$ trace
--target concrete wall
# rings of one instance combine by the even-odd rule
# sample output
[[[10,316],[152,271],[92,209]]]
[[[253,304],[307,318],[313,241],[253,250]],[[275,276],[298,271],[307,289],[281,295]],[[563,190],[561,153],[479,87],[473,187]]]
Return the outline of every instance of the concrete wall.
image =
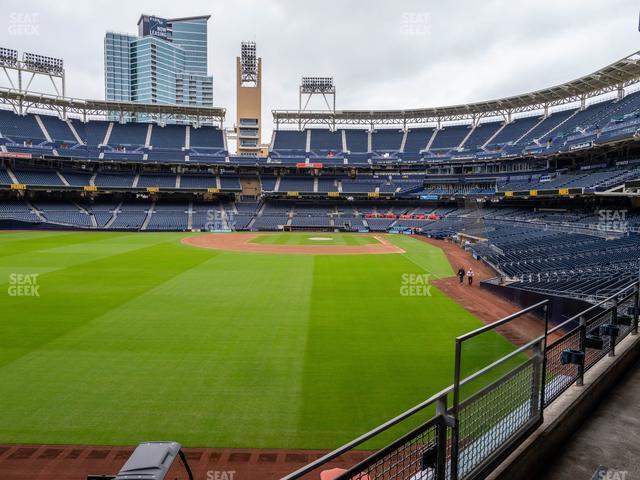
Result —
[[[549,299],[550,319],[550,325],[556,325],[574,316],[592,306],[590,303],[580,300],[551,295],[547,295],[506,286],[493,284],[488,282],[481,282],[481,287],[489,290],[493,293],[523,308],[527,307],[546,299]],[[594,313],[598,312],[597,308]]]

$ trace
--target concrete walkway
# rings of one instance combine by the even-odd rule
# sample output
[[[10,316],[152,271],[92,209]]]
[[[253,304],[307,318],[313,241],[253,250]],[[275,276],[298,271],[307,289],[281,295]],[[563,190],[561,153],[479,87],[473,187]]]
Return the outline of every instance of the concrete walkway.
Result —
[[[599,479],[640,480],[640,362],[636,362],[626,375],[611,391],[605,399],[589,417],[587,421],[571,437],[566,446],[555,459],[550,459],[550,465],[543,474],[539,476],[539,480],[588,480],[592,478]],[[594,475],[599,466],[609,467],[609,474]]]

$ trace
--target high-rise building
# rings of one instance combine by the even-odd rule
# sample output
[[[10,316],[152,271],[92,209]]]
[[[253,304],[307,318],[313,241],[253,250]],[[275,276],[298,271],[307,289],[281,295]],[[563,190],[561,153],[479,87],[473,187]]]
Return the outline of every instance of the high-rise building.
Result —
[[[104,46],[105,78],[105,96],[107,100],[168,104],[206,106],[213,106],[213,78],[207,74],[207,23],[210,16],[203,16],[168,19],[150,15],[141,15],[138,24],[138,35],[110,32],[106,33]]]

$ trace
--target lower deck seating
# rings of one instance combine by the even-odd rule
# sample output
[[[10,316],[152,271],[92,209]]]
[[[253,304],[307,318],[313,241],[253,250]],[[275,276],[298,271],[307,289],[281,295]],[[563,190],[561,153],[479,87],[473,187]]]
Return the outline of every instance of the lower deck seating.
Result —
[[[0,220],[14,220],[32,223],[35,223],[40,221],[33,209],[29,207],[27,203],[21,200],[0,200]]]
[[[232,230],[273,231],[287,229],[335,229],[347,231],[402,231],[407,229],[436,238],[450,237],[460,232],[486,239],[471,246],[476,256],[484,259],[496,268],[512,287],[548,294],[567,295],[589,300],[597,300],[622,287],[637,276],[637,267],[640,256],[640,212],[625,210],[605,237],[602,233],[603,216],[600,211],[584,207],[568,210],[539,210],[521,207],[482,206],[405,205],[380,201],[339,203],[335,201],[325,204],[282,201],[250,202],[173,200],[170,196],[156,201],[143,194],[122,200],[109,196],[93,200],[84,197],[54,199],[41,193],[25,200],[16,197],[0,200],[0,225],[31,225],[59,228],[166,231],[207,230],[211,231]]]
[[[367,218],[366,221],[371,231],[386,231],[395,221],[395,219],[377,218]]]
[[[294,216],[291,222],[291,227],[305,227],[309,228],[311,227],[326,228],[332,226],[332,221],[329,217],[325,216]]]
[[[43,169],[14,169],[13,172],[19,183],[29,185],[61,186],[65,186],[63,182],[57,174],[55,170]]]
[[[253,228],[257,230],[280,230],[288,221],[288,217],[280,215],[274,215],[264,216],[256,218]]]
[[[360,197],[375,195],[406,199],[416,199],[426,195],[441,197],[477,197],[502,196],[506,191],[523,192],[538,190],[576,189],[589,193],[603,191],[640,178],[640,168],[637,163],[615,167],[603,167],[583,170],[527,173],[472,175],[439,175],[416,172],[401,174],[373,174],[359,173],[354,177],[343,174],[326,174],[318,176],[297,174],[241,174],[229,171],[206,171],[201,168],[191,169],[176,173],[153,166],[132,166],[128,169],[122,166],[110,168],[108,164],[103,164],[99,169],[88,163],[84,168],[77,166],[65,166],[57,168],[36,167],[21,163],[14,167],[0,166],[0,186],[15,183],[25,184],[29,187],[65,187],[73,189],[90,186],[100,189],[119,190],[157,188],[188,191],[220,188],[224,192],[242,193],[243,185],[251,185],[250,190],[271,197],[288,192]]]
[[[120,212],[117,216],[109,228],[114,229],[118,229],[137,230],[141,229],[147,215],[145,212]]]

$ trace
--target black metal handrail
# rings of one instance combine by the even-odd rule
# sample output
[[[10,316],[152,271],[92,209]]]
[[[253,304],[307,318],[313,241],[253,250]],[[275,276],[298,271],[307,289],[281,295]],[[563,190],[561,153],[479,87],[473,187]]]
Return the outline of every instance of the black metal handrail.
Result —
[[[384,479],[405,480],[416,477],[422,480],[466,480],[475,478],[484,473],[516,447],[534,427],[542,422],[544,409],[573,384],[581,385],[584,373],[588,368],[607,354],[615,355],[615,344],[625,335],[638,333],[640,306],[640,283],[636,282],[552,328],[548,328],[549,300],[544,300],[513,314],[456,338],[456,360],[453,385],[444,389],[417,405],[281,479],[286,480],[300,479],[429,407],[436,405],[436,415],[338,476],[338,480],[359,480],[368,472],[384,472]],[[463,342],[486,332],[492,331],[536,310],[543,310],[544,333],[464,378],[461,378],[461,349]],[[460,439],[461,409],[472,408],[474,402],[479,402],[503,388],[509,395],[509,382],[514,382],[511,388],[519,387],[514,380],[519,375],[531,382],[531,391],[527,403],[512,408],[509,415],[520,413],[521,417],[515,420],[507,416],[503,420],[511,423],[507,426],[500,424],[484,426],[488,438],[493,432],[497,438],[489,445],[482,444],[483,439]],[[535,354],[523,363],[485,386],[464,401],[460,402],[460,388],[526,351],[533,350]],[[590,330],[604,326],[611,336],[599,356],[589,358],[594,362],[585,366],[584,360],[597,341],[593,339],[587,340]],[[632,317],[625,313],[626,330],[617,335],[615,327],[619,327],[619,306],[632,301]],[[475,463],[465,465],[463,471],[459,467],[460,456],[469,454],[475,445],[480,452],[473,451]],[[548,344],[548,335],[562,331],[561,337]],[[422,469],[417,477],[414,472],[416,468]],[[573,362],[575,356],[577,363],[565,362],[566,358]],[[453,401],[449,406],[450,393]],[[503,435],[506,439],[500,442]]]

